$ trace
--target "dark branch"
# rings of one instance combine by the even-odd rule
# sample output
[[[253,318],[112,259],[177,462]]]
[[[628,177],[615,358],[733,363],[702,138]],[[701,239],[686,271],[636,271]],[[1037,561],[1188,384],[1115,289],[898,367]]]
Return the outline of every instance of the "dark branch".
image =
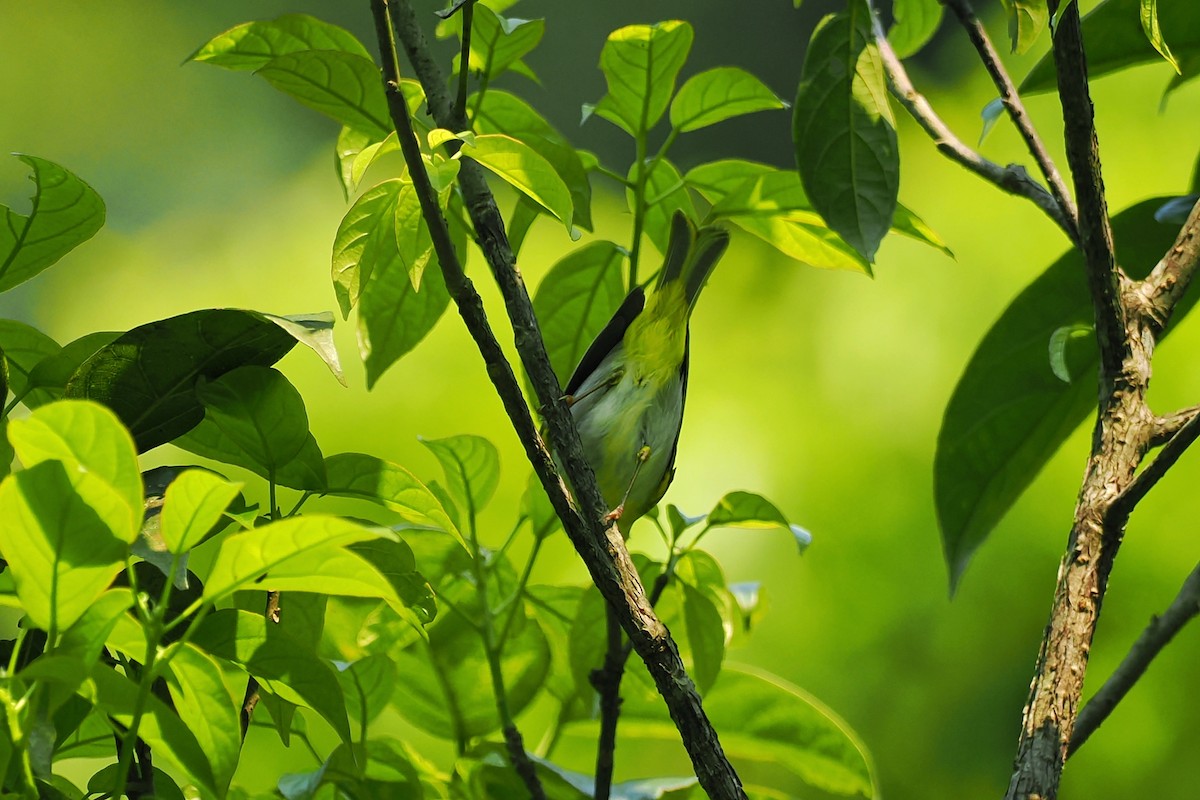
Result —
[[[1052,194],[1033,179],[1021,165],[1002,166],[985,158],[961,141],[937,114],[928,101],[913,85],[902,63],[891,47],[876,16],[872,14],[875,36],[889,81],[889,88],[898,101],[929,136],[942,154],[1005,192],[1028,199],[1060,227],[1073,242],[1079,242],[1074,219],[1068,216]]]
[[[601,521],[607,511],[547,356],[532,306],[504,232],[503,223],[480,166],[470,159],[462,159],[459,183],[481,249],[501,290],[520,355],[546,419],[546,429],[583,510],[582,516],[573,506],[555,464],[539,434],[516,379],[490,327],[477,292],[462,271],[424,168],[399,86],[398,65],[395,61],[388,0],[372,0],[383,58],[389,106],[449,290],[486,363],[487,370],[542,485],[594,581],[645,662],[677,726],[703,789],[713,798],[745,798],[745,794],[702,707],[697,690],[685,671],[677,646],[651,608],[616,525],[606,528]],[[404,0],[394,3],[396,30],[426,92],[431,114],[441,127],[454,127],[453,111],[444,79],[430,53],[412,7]]]
[[[473,20],[473,9],[475,0],[467,0],[461,8],[462,20],[461,55],[459,65],[459,78],[457,94],[454,106],[454,117],[460,123],[454,130],[460,130],[466,127],[466,107],[469,72],[469,60]]]
[[[1068,754],[1073,754],[1107,718],[1145,671],[1156,656],[1188,622],[1200,613],[1200,565],[1197,565],[1185,581],[1175,599],[1162,615],[1153,619],[1130,649],[1125,658],[1101,688],[1081,710],[1077,718]]]
[[[1032,121],[1024,107],[1016,87],[1003,64],[1002,60],[972,8],[968,0],[940,0],[943,4],[951,9],[962,24],[998,91],[1009,116],[1026,144],[1027,148],[1037,163],[1063,215],[1069,222],[1068,236],[1078,244],[1077,211],[1063,180],[1034,127]]]
[[[621,705],[620,688],[627,654],[624,650],[622,628],[613,610],[610,606],[606,611],[607,644],[603,667],[591,675],[592,683],[599,695],[600,729],[598,737],[593,800],[609,800],[612,784],[617,729]]]

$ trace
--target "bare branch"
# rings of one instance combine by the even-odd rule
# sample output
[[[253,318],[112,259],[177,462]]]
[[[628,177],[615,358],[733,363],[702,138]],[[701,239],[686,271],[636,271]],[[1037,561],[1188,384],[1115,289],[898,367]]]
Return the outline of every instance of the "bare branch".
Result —
[[[1160,417],[1155,420],[1155,429],[1150,440],[1150,445],[1154,447],[1165,445],[1169,441],[1186,425],[1200,413],[1200,404],[1176,411],[1164,417]]]
[[[1072,241],[1078,243],[1074,219],[1067,215],[1051,193],[1035,180],[1019,165],[1002,166],[985,158],[961,141],[936,113],[928,101],[913,85],[903,65],[888,42],[876,15],[872,14],[873,27],[892,94],[929,136],[942,154],[1004,191],[1028,199],[1054,221]]]
[[[383,59],[389,107],[450,294],[486,362],[487,371],[546,493],[597,586],[642,657],[679,730],[702,788],[713,798],[746,798],[739,779],[724,753],[669,632],[653,612],[616,524],[606,527],[601,521],[607,511],[547,355],[532,305],[507,240],[502,220],[479,164],[463,158],[458,180],[480,247],[501,290],[521,358],[541,404],[549,437],[571,483],[583,512],[576,510],[526,405],[519,384],[490,327],[477,292],[462,271],[425,170],[400,87],[391,28],[392,21],[425,91],[432,116],[441,127],[454,127],[453,108],[441,70],[432,57],[408,0],[372,0]]]
[[[1070,223],[1068,234],[1072,240],[1078,243],[1077,211],[1064,182],[1058,170],[1037,133],[1015,86],[985,29],[976,16],[968,0],[940,0],[953,11],[963,26],[997,89],[1010,118],[1025,142],[1027,148],[1037,163],[1057,203]]]
[[[1135,477],[1133,481],[1118,497],[1110,508],[1111,524],[1123,526],[1134,508],[1150,491],[1200,435],[1200,414],[1196,414],[1196,409],[1188,409],[1180,414],[1189,414],[1189,417],[1164,444],[1161,451],[1153,461]]]
[[[1143,311],[1151,317],[1160,329],[1165,325],[1175,306],[1184,295],[1193,277],[1200,265],[1200,200],[1194,206],[1172,246],[1147,277],[1137,288],[1136,296],[1140,296]]]
[[[1153,619],[1130,649],[1125,658],[1101,688],[1081,710],[1078,716],[1070,744],[1068,755],[1073,754],[1106,719],[1146,670],[1153,659],[1191,619],[1200,614],[1200,565],[1197,565],[1185,581],[1175,599],[1162,615]]]

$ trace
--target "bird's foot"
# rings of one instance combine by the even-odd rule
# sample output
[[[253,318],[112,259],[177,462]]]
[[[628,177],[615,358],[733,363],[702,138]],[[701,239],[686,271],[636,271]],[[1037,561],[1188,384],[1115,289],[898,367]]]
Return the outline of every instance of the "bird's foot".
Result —
[[[607,526],[619,521],[624,512],[624,503],[622,503],[602,517],[603,524]]]

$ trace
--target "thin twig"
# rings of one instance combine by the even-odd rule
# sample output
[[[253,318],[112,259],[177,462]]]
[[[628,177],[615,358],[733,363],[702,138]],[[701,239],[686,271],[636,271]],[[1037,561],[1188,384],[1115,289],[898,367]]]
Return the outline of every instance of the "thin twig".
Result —
[[[242,741],[244,742],[250,726],[254,712],[261,698],[261,688],[256,678],[252,674],[248,680],[240,710],[240,732]],[[268,591],[267,596],[264,615],[269,623],[278,623],[280,619],[280,591]]]
[[[616,524],[606,528],[601,521],[607,511],[547,355],[530,301],[504,233],[503,223],[480,166],[470,159],[462,159],[459,184],[481,248],[504,297],[518,351],[545,415],[547,432],[584,512],[582,516],[575,508],[525,402],[520,386],[492,331],[477,292],[462,271],[427,175],[399,86],[398,64],[394,56],[389,0],[372,0],[384,68],[389,107],[448,289],[485,362],[490,377],[530,461],[569,536],[602,595],[615,610],[658,687],[679,730],[702,788],[713,798],[746,798],[742,786],[703,710],[699,695],[683,666],[677,645],[650,607]],[[395,3],[397,32],[426,92],[430,111],[440,126],[452,124],[452,107],[440,69],[432,58],[410,3],[403,0]]]
[[[942,154],[1005,192],[1028,199],[1060,227],[1073,242],[1079,242],[1074,220],[1066,215],[1063,208],[1049,191],[1030,176],[1023,166],[1017,165],[1002,166],[987,159],[961,141],[938,115],[924,96],[915,88],[902,63],[890,45],[876,15],[872,13],[872,21],[879,50],[893,95],[931,139]]]
[[[609,800],[612,784],[617,730],[621,704],[620,687],[627,655],[623,650],[623,635],[619,620],[611,607],[606,607],[607,646],[603,666],[592,674],[591,680],[599,695],[600,728],[598,737],[593,800]]]
[[[1164,476],[1200,435],[1200,416],[1193,412],[1191,416],[1163,446],[1156,458],[1135,477],[1133,481],[1119,496],[1110,508],[1111,524],[1123,526],[1134,508]]]
[[[1121,663],[1105,683],[1079,712],[1067,755],[1073,754],[1106,719],[1145,671],[1156,656],[1188,622],[1200,613],[1200,565],[1197,565],[1185,581],[1172,603],[1161,616],[1153,618]]]
[[[1200,405],[1182,409],[1155,420],[1155,430],[1150,441],[1152,448],[1164,445],[1172,439],[1181,429],[1195,418],[1200,412]]]
[[[975,14],[968,0],[940,0],[943,4],[951,9],[960,21],[997,89],[1010,118],[1018,131],[1045,178],[1052,194],[1070,224],[1068,233],[1073,241],[1078,242],[1077,211],[1064,182],[1058,170],[1037,133],[1015,86],[985,29]]]
[[[1171,247],[1147,277],[1137,288],[1137,293],[1143,303],[1142,307],[1153,319],[1160,329],[1165,325],[1174,307],[1185,293],[1200,264],[1200,200],[1194,206]]]
[[[474,0],[467,0],[461,9],[462,19],[461,51],[458,90],[454,106],[454,117],[460,124],[454,130],[460,130],[466,128],[466,106],[468,90],[469,66],[469,60],[473,19]]]

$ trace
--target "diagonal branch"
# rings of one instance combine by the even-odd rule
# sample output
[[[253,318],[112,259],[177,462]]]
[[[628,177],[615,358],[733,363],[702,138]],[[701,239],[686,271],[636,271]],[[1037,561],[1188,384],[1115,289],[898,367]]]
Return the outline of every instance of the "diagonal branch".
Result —
[[[960,21],[1000,94],[1000,98],[1014,124],[1046,180],[1057,204],[1070,224],[1068,235],[1078,244],[1077,211],[1064,182],[1058,170],[1037,133],[1015,86],[985,29],[974,12],[968,0],[940,0],[943,4],[951,9]]]
[[[987,159],[961,141],[938,115],[927,100],[913,85],[902,63],[890,45],[876,15],[871,13],[875,37],[889,82],[889,88],[898,101],[929,136],[942,154],[1004,191],[1028,199],[1060,227],[1074,243],[1079,241],[1073,217],[1068,215],[1058,201],[1020,165],[1003,166]]]
[[[1179,413],[1189,414],[1188,418],[1164,444],[1159,454],[1145,469],[1141,471],[1119,496],[1110,508],[1110,524],[1123,527],[1134,507],[1142,500],[1200,435],[1200,416],[1194,408]],[[1179,415],[1172,415],[1172,420]]]
[[[677,726],[702,788],[713,798],[746,798],[739,779],[724,753],[669,632],[653,612],[616,525],[605,527],[601,521],[607,511],[545,350],[532,306],[504,232],[503,223],[480,166],[470,159],[462,159],[459,184],[481,248],[504,297],[518,351],[545,415],[548,438],[565,469],[583,513],[575,508],[533,420],[519,384],[490,327],[477,292],[463,272],[424,168],[399,87],[398,65],[393,55],[392,22],[425,90],[431,112],[439,126],[455,128],[453,107],[441,71],[432,57],[408,0],[372,0],[384,63],[390,109],[450,293],[485,360],[489,374],[542,485],[593,580],[642,657]]]
[[[1185,293],[1200,264],[1200,200],[1193,207],[1172,246],[1147,277],[1137,288],[1144,313],[1148,314],[1160,328],[1165,325],[1175,306]]]
[[[1107,718],[1145,671],[1156,656],[1189,621],[1200,614],[1200,565],[1197,565],[1185,581],[1175,599],[1162,615],[1153,619],[1130,649],[1125,658],[1101,688],[1081,710],[1077,719],[1068,754],[1073,754]]]

